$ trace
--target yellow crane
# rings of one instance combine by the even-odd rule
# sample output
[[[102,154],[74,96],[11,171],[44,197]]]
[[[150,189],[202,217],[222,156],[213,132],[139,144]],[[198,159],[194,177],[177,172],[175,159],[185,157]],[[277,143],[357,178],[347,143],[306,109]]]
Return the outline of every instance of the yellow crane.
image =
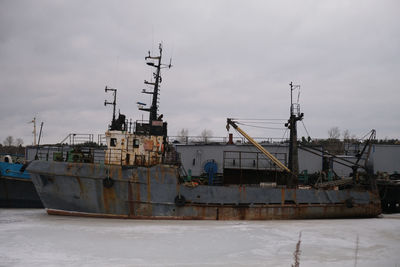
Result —
[[[265,155],[282,170],[292,174],[292,173],[288,167],[287,167],[281,162],[273,155],[270,153],[263,147],[252,138],[237,125],[232,119],[228,118],[227,121],[227,125],[226,127],[229,132],[229,129],[230,125],[237,131],[242,135],[251,143],[262,153]]]

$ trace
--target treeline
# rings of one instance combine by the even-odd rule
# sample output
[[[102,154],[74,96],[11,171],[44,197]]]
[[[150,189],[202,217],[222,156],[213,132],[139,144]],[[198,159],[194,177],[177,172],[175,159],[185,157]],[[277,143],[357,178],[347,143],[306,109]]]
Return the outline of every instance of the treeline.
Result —
[[[0,153],[3,154],[22,155],[26,154],[25,153],[25,147],[23,146],[23,142],[24,143],[22,138],[18,138],[14,139],[15,138],[11,136],[7,136],[4,140],[2,144],[0,144]]]
[[[25,153],[25,147],[21,145],[19,146],[5,146],[1,144],[0,145],[0,154],[20,155],[24,155]]]
[[[333,154],[346,154],[347,150],[355,149],[359,145],[365,144],[368,140],[372,144],[400,145],[400,139],[387,139],[389,138],[381,139],[376,139],[376,133],[374,129],[370,131],[362,137],[358,138],[347,129],[342,132],[339,127],[335,126],[328,130],[328,139],[314,139],[302,137],[299,144],[306,145],[310,145],[321,146],[325,150]]]
[[[313,139],[302,137],[299,144],[306,146],[321,146],[325,150],[334,155],[345,154],[350,150],[354,150],[357,146],[357,145],[361,146],[367,142],[367,140],[355,139],[338,139],[334,138],[320,139]],[[374,139],[370,141],[371,144],[392,145],[400,145],[400,139]]]
[[[331,138],[323,139],[314,139],[302,137],[299,141],[304,144],[322,145],[327,144],[333,143],[340,144],[361,144],[365,143],[365,140],[357,139],[329,139]],[[400,145],[400,139],[374,139],[376,140],[371,140],[371,143],[376,144],[398,145]]]

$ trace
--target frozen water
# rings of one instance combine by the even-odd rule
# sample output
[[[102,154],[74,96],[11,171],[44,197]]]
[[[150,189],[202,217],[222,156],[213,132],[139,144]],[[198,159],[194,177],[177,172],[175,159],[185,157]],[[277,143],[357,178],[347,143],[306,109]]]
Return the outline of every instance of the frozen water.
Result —
[[[0,266],[189,266],[290,266],[294,263],[293,254],[301,231],[301,245],[300,266],[355,266],[355,258],[358,266],[400,266],[400,214],[383,216],[371,219],[254,221],[161,221],[106,219],[54,216],[47,215],[44,209],[0,209]],[[357,236],[359,237],[357,257],[356,256]]]

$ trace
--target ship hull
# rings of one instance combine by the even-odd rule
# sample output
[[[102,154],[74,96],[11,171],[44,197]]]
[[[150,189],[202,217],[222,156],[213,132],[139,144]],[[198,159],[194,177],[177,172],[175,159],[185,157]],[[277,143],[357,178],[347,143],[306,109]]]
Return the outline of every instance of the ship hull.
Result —
[[[23,165],[19,163],[0,162],[0,207],[15,208],[43,208],[43,206],[28,173],[23,170]]]
[[[381,199],[382,209],[383,213],[400,213],[400,184],[398,181],[384,180],[378,180],[377,183],[378,188]]]
[[[0,207],[5,208],[43,208],[41,201],[35,189],[34,185],[30,179],[21,179],[13,177],[8,177],[2,176],[0,179]]]
[[[98,164],[55,162],[33,161],[28,168],[38,193],[49,214],[70,215],[98,217],[144,219],[248,220],[295,219],[375,217],[381,213],[379,196],[375,193],[363,190],[326,190],[304,189],[269,188],[239,185],[227,186],[213,186],[201,185],[192,187],[179,183],[178,167],[167,165],[158,165],[151,167],[123,167],[114,165],[106,166]]]

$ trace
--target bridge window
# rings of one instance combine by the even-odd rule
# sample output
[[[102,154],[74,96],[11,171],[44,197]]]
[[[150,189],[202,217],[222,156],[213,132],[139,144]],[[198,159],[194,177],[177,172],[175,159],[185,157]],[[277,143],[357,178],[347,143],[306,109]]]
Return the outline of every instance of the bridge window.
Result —
[[[138,148],[139,146],[139,140],[138,139],[134,139],[133,142],[133,146],[134,148]]]
[[[115,147],[117,144],[117,139],[115,138],[111,138],[110,141],[110,146]]]

